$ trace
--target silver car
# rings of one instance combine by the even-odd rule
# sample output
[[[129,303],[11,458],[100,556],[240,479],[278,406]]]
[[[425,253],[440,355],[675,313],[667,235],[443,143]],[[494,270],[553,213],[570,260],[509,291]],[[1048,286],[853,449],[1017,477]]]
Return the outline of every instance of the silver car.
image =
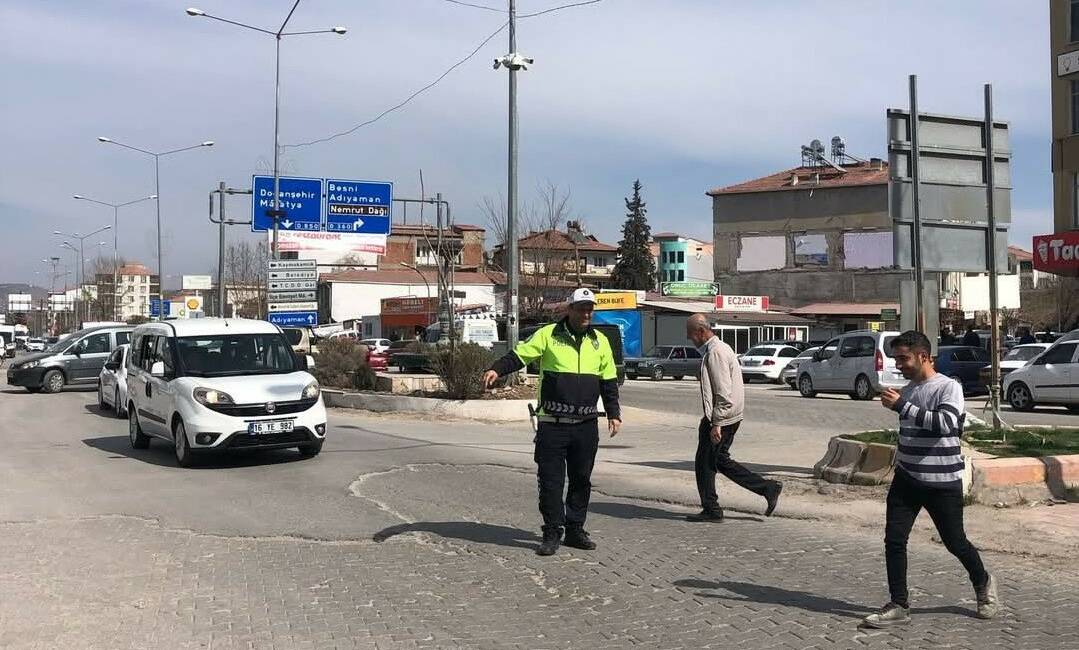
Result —
[[[845,333],[827,342],[807,361],[801,363],[798,370],[797,388],[803,397],[814,397],[819,393],[834,393],[849,394],[853,399],[866,400],[872,399],[885,388],[900,388],[906,385],[907,381],[896,367],[890,343],[901,333],[893,331],[881,332],[866,330],[860,330]]]
[[[780,375],[780,381],[788,386],[792,389],[797,389],[797,383],[798,369],[800,365],[813,357],[820,347],[816,346],[807,349],[789,362]]]
[[[98,408],[103,411],[111,409],[118,418],[127,418],[127,384],[126,365],[129,345],[125,344],[118,347],[110,355],[98,376]]]

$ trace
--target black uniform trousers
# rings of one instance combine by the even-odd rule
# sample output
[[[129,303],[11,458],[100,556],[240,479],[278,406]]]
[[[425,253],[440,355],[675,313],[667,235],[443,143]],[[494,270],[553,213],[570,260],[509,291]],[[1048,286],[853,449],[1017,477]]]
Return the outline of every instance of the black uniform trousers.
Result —
[[[897,467],[888,494],[886,504],[885,550],[887,573],[891,602],[909,607],[909,598],[907,580],[907,545],[909,534],[920,511],[924,508],[929,514],[946,549],[960,560],[975,587],[981,587],[989,580],[978,551],[966,538],[963,521],[963,497],[961,489],[938,489],[920,484]]]
[[[583,526],[587,515],[591,486],[590,479],[598,447],[598,419],[592,419],[577,423],[560,423],[540,422],[537,429],[534,458],[537,465],[539,508],[543,518],[544,531],[558,529],[564,526],[577,527]],[[568,485],[563,500],[563,493],[567,477]]]
[[[741,487],[762,496],[770,481],[749,470],[731,458],[729,451],[741,422],[721,427],[722,439],[718,444],[711,441],[711,422],[706,418],[702,418],[699,425],[699,438],[695,461],[696,480],[703,510],[713,512],[720,510],[715,482],[717,473],[722,474]]]

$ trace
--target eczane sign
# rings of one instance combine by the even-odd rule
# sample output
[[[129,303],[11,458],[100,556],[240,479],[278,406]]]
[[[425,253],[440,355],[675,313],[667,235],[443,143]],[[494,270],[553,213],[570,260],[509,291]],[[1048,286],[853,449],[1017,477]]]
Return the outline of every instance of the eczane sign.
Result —
[[[732,312],[760,312],[767,311],[769,306],[769,296],[718,295],[715,298],[715,307],[717,311]]]

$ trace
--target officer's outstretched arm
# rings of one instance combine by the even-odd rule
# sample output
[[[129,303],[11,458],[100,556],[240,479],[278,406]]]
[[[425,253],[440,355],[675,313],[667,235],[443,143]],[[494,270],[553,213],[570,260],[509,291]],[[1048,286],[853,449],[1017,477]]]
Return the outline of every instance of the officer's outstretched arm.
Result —
[[[500,377],[522,369],[533,361],[541,357],[546,349],[548,336],[545,328],[536,332],[527,340],[519,343],[516,348],[497,360],[489,369],[497,372]]]

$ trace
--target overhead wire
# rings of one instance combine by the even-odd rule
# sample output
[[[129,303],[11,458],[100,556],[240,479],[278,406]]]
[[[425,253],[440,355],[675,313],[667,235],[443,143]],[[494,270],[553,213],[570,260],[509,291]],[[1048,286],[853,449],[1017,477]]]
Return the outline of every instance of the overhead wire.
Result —
[[[360,129],[375,123],[390,114],[404,107],[421,94],[434,87],[456,69],[474,57],[490,41],[509,26],[508,20],[482,41],[466,56],[452,65],[432,82],[414,92],[397,105],[387,109],[375,117],[360,123],[346,130],[325,137],[303,142],[281,145],[282,149],[303,147],[328,142],[354,133]],[[531,18],[571,8],[596,4],[604,0],[585,0],[583,1],[561,5],[537,12],[517,15],[519,19]],[[488,6],[465,2],[461,0],[444,0],[452,4],[504,13],[499,9]]]

